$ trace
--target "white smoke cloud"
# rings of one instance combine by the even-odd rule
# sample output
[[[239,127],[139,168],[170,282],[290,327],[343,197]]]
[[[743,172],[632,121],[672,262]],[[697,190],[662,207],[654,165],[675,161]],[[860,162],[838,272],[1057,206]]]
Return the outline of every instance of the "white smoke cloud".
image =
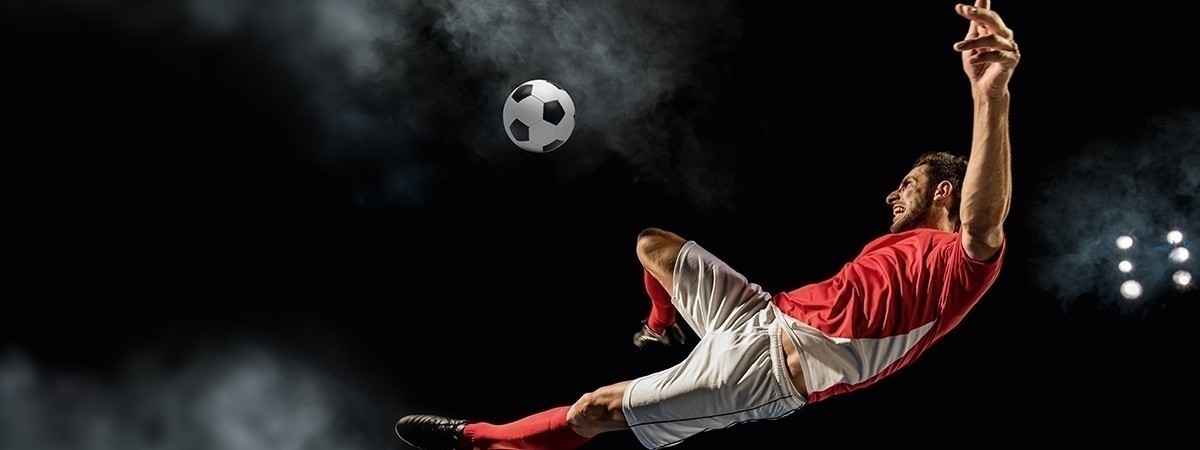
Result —
[[[615,159],[634,172],[631,177],[677,187],[679,195],[702,207],[728,203],[736,169],[708,155],[727,145],[702,136],[705,129],[699,122],[722,97],[741,34],[741,19],[735,4],[727,0],[695,1],[611,1],[313,0],[171,0],[154,2],[49,0],[29,5],[104,24],[139,41],[236,52],[234,70],[252,71],[273,85],[261,87],[288,99],[298,143],[323,168],[373,167],[374,174],[348,174],[364,190],[357,203],[420,205],[440,180],[460,178],[464,167],[502,174],[513,172],[524,154],[509,142],[500,122],[503,100],[514,87],[529,79],[547,78],[566,88],[578,106],[575,132],[563,151],[573,155],[555,167],[563,182],[575,182]],[[429,175],[397,182],[406,173]],[[671,105],[684,98],[687,106]]]
[[[1028,226],[1039,240],[1040,255],[1029,264],[1029,276],[1045,289],[1056,294],[1067,305],[1081,297],[1096,298],[1127,311],[1132,311],[1169,289],[1175,289],[1169,278],[1176,269],[1167,259],[1166,233],[1180,228],[1193,244],[1200,235],[1200,111],[1182,111],[1152,119],[1143,137],[1134,141],[1098,140],[1067,160],[1063,166],[1051,171],[1055,178],[1046,180]],[[1123,301],[1117,289],[1126,276],[1136,278],[1145,289],[1141,302]],[[1136,243],[1132,249],[1123,251],[1116,248],[1115,239],[1123,235],[1133,236]],[[1129,276],[1116,269],[1120,259],[1130,259],[1135,269]]]
[[[85,450],[177,450],[352,449],[380,448],[393,442],[388,413],[379,406],[379,397],[368,396],[360,380],[342,381],[331,370],[283,355],[264,346],[246,343],[209,349],[181,362],[171,362],[177,355],[154,353],[131,358],[116,375],[50,373],[39,369],[34,361],[12,349],[0,356],[0,448],[30,450],[80,449]]]
[[[450,0],[434,3],[439,11],[437,26],[449,34],[455,52],[463,56],[464,69],[484,75],[483,126],[475,135],[472,147],[483,159],[495,159],[515,156],[506,140],[496,140],[500,114],[506,95],[519,84],[532,79],[547,79],[565,88],[577,105],[576,128],[571,140],[601,143],[602,147],[577,150],[561,172],[585,174],[614,153],[639,171],[634,176],[678,186],[683,197],[702,207],[720,206],[727,201],[731,186],[728,165],[707,157],[719,144],[698,138],[698,119],[709,112],[705,108],[718,98],[727,77],[720,75],[727,65],[707,65],[727,58],[739,42],[741,21],[731,2],[717,1],[676,3],[628,1],[598,2],[541,0],[528,2]],[[687,98],[693,109],[664,107],[677,95]]]

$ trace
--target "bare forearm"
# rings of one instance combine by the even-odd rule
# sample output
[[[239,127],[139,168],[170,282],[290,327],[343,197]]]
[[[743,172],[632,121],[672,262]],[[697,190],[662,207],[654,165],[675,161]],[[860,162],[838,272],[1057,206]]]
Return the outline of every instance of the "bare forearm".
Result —
[[[1008,117],[1010,97],[1006,91],[1001,97],[992,99],[984,95],[975,96],[975,106],[972,144],[962,191],[962,201],[960,210],[963,232],[969,234],[977,241],[976,245],[988,250],[998,248],[1002,238],[1001,227],[1009,211],[1012,185],[1011,172],[1011,152]]]

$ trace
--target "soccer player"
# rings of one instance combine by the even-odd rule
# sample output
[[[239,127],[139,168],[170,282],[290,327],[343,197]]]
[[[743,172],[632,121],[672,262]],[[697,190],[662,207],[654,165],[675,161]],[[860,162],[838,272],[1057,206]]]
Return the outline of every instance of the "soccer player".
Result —
[[[576,402],[501,425],[429,415],[407,415],[396,424],[396,432],[406,443],[427,450],[460,449],[573,449],[604,431],[631,430],[646,448],[665,448],[706,430],[719,429],[747,421],[783,418],[807,404],[869,386],[906,366],[957,325],[997,278],[1006,246],[1002,225],[1010,208],[1009,80],[1021,57],[1012,33],[986,0],[977,0],[974,5],[956,5],[956,12],[970,22],[966,39],[956,43],[974,100],[973,136],[968,160],[941,151],[922,155],[885,200],[894,213],[889,233],[867,244],[860,254],[828,280],[770,295],[697,244],[665,230],[647,229],[638,236],[636,248],[653,306],[641,330],[634,335],[635,344],[672,344],[684,336],[675,321],[677,313],[701,339],[683,362],[660,372],[606,386],[582,395]]]

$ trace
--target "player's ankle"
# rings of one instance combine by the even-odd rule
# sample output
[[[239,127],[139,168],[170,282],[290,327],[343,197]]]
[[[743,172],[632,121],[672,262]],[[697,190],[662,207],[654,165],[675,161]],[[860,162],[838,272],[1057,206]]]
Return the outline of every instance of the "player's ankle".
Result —
[[[648,319],[645,323],[648,329],[655,334],[660,336],[664,334],[674,323],[665,323],[661,321],[657,321],[652,319]]]

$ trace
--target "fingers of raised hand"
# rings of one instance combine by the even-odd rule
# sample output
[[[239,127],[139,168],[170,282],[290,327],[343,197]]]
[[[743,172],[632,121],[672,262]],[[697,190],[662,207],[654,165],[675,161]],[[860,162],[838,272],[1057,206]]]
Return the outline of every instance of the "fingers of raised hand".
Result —
[[[1006,27],[999,15],[992,10],[980,7],[961,4],[957,4],[955,8],[959,15],[983,26],[992,33],[1001,35],[1002,37],[1011,38],[1013,32]],[[983,33],[978,33],[972,28],[969,33],[968,38],[973,33],[977,35]]]
[[[971,55],[967,58],[967,62],[973,65],[993,63],[998,63],[1002,66],[1008,68],[1014,67],[1020,59],[1020,55],[1015,51],[985,51],[977,54]]]
[[[984,36],[971,38],[958,42],[954,44],[954,49],[961,52],[976,49],[1000,50],[1014,52],[1018,50],[1016,44],[1012,39],[1003,37],[996,34],[991,34]]]

